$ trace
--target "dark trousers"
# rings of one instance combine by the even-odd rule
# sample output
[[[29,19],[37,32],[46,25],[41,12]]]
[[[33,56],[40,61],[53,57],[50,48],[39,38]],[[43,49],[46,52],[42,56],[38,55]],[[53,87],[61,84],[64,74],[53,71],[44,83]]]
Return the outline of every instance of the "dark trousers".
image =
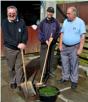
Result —
[[[50,46],[47,60],[46,67],[45,74],[49,73],[53,73],[54,69],[54,56],[55,44]],[[40,55],[40,64],[41,68],[43,68],[46,54],[48,47],[46,44],[41,44]]]
[[[16,83],[18,85],[22,82],[23,76],[22,62],[21,54],[20,50],[15,50],[5,47],[5,52],[8,66],[10,79],[10,84],[12,84]]]

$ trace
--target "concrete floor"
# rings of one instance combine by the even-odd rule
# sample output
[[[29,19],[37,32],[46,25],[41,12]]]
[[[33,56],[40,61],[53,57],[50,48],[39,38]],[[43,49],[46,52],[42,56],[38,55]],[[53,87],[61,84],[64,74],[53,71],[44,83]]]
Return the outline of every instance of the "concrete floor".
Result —
[[[22,92],[17,89],[14,89],[14,90],[9,87],[9,79],[8,70],[5,58],[2,58],[1,61],[1,102],[40,102],[38,97],[37,96],[33,96],[30,94],[31,95],[27,98],[26,99]],[[84,72],[81,70],[80,69],[80,74],[81,74],[79,78],[78,88],[75,90],[69,89],[65,91],[61,92],[61,93],[57,98],[56,102],[88,102],[88,77],[86,77]],[[47,83],[47,84],[55,86],[59,88],[60,89],[69,88],[70,86],[70,82],[64,83],[66,84],[61,84],[57,83],[57,80],[60,79],[61,73],[61,69],[57,68],[56,67],[55,74],[56,72],[56,77],[54,78],[49,78],[48,82]],[[34,67],[35,68],[39,68],[39,58],[37,58],[33,55],[25,55],[25,61],[27,64],[28,62],[30,66],[29,66],[30,68]],[[41,73],[40,70],[37,74],[36,78],[34,79],[38,81],[39,81]],[[29,62],[30,60],[30,64]],[[30,81],[30,78],[29,79]]]

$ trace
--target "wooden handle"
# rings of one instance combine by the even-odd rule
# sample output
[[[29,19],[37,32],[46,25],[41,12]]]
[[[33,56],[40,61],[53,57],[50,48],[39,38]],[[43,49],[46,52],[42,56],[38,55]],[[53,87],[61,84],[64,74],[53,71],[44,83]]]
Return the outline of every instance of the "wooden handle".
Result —
[[[47,59],[49,51],[50,45],[53,39],[51,37],[51,40],[49,40],[48,48],[46,54],[44,64],[42,73],[40,81],[40,83],[42,83],[43,77],[45,70]]]
[[[44,73],[46,65],[47,57],[48,57],[49,47],[48,47],[45,58],[43,69],[40,81],[41,84],[42,82]]]
[[[25,85],[27,88],[27,78],[25,65],[24,61],[24,57],[23,50],[21,50],[22,59],[23,65],[23,69],[25,81]]]

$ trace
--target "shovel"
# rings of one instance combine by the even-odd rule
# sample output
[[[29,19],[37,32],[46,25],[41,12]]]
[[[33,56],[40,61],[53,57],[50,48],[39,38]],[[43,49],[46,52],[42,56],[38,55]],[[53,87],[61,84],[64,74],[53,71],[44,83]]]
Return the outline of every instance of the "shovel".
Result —
[[[50,46],[53,39],[52,37],[52,33],[49,40],[49,42],[48,47],[45,58],[43,69],[42,74],[40,80],[40,82],[35,84],[37,85],[35,86],[40,87],[42,84],[43,86],[43,78],[46,66],[47,59],[49,51]],[[44,84],[44,86],[45,86],[45,85]]]
[[[31,81],[27,81],[26,68],[25,69],[24,57],[23,50],[21,50],[22,60],[23,64],[23,68],[24,76],[25,80],[23,84],[22,82],[21,85],[20,85],[22,90],[23,90],[25,96],[27,97],[30,93],[36,95],[36,93],[33,85]]]

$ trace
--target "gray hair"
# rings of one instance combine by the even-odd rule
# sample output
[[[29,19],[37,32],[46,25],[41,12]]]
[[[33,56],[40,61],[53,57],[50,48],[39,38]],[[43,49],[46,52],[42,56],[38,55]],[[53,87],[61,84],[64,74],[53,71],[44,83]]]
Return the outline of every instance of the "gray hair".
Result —
[[[77,16],[77,11],[76,7],[72,6],[67,9],[71,9],[74,16]]]
[[[17,8],[14,6],[8,6],[7,9],[8,12],[8,9],[15,9],[17,13]]]
[[[72,11],[75,17],[76,15],[77,17],[77,11],[76,7],[72,6],[74,7],[68,7],[73,10]]]

